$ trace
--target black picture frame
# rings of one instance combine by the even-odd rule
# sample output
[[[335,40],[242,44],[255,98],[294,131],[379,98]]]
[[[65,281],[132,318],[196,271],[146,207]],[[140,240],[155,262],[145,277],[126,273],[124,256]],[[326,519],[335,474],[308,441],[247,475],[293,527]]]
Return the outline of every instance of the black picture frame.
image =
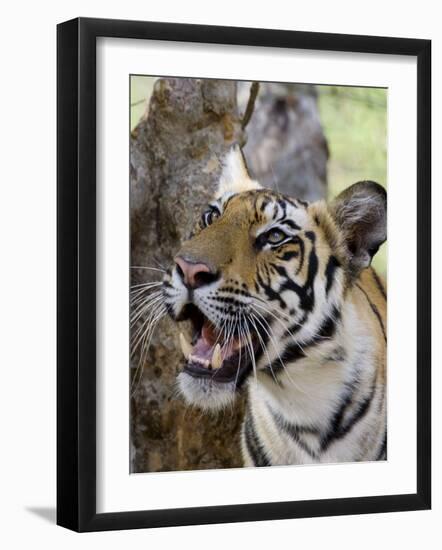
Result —
[[[57,165],[58,192],[57,291],[58,334],[57,339],[57,524],[76,531],[92,531],[311,517],[430,509],[431,503],[431,313],[431,206],[431,42],[427,40],[227,27],[81,18],[59,24],[57,30]],[[367,497],[234,505],[110,513],[96,513],[96,239],[96,37],[109,37],[287,48],[412,56],[417,57],[417,244],[417,489],[417,493]]]

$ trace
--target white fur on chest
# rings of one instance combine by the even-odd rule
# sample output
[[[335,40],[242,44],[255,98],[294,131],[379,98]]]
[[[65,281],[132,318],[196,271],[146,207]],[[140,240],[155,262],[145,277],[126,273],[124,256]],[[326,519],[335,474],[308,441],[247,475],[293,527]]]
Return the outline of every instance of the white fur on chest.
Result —
[[[323,450],[321,446],[321,438],[330,428],[330,423],[346,392],[357,378],[356,394],[363,397],[370,394],[376,374],[376,366],[373,337],[358,318],[352,304],[347,304],[343,310],[342,323],[334,338],[317,346],[304,358],[285,368],[278,376],[279,385],[267,374],[260,372],[257,379],[251,378],[249,382],[249,405],[257,434],[272,464],[290,464],[320,462],[333,462],[374,459],[370,450],[377,448],[378,439],[383,436],[385,428],[383,420],[383,392],[376,390],[367,413],[346,436],[333,442]],[[301,430],[299,440],[278,424],[275,417]],[[342,360],[330,360],[335,349],[343,349]],[[350,408],[344,415],[350,416],[355,411]]]

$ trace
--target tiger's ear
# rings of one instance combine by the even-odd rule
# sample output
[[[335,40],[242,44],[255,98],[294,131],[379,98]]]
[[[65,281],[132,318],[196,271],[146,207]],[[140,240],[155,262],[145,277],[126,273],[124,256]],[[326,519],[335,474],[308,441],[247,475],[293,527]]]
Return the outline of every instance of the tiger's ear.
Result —
[[[338,226],[343,232],[344,239],[349,259],[349,264],[352,274],[356,275],[363,269],[369,266],[374,255],[380,246],[387,239],[387,197],[385,189],[380,185],[372,181],[362,181],[354,184],[345,190],[332,202],[331,207],[332,214]]]
[[[238,145],[234,145],[229,151],[224,158],[216,196],[218,198],[227,193],[238,193],[254,189],[260,189],[261,187],[259,183],[251,179],[247,169],[244,157],[240,148]]]

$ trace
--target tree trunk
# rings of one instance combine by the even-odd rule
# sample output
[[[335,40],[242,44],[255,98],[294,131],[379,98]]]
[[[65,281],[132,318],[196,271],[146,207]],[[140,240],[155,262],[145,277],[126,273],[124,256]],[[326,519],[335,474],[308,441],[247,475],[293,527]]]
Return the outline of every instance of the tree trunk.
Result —
[[[236,98],[237,94],[236,85],[233,81],[226,81],[171,78],[157,80],[150,102],[148,116],[133,130],[130,144],[131,162],[131,266],[169,266],[182,241],[187,237],[203,207],[213,195],[220,170],[220,161],[232,144],[243,139]],[[195,409],[187,408],[176,394],[176,377],[184,360],[177,341],[177,327],[166,317],[160,323],[155,333],[148,356],[141,373],[135,369],[139,358],[135,357],[132,370],[135,387],[131,402],[132,472],[240,467],[240,457],[238,436],[242,415],[243,404],[240,398],[233,411],[218,415],[208,416]],[[132,269],[132,283],[162,278],[153,276],[154,271]]]
[[[329,152],[320,121],[315,87],[311,85],[276,83],[261,83],[253,115],[247,128],[248,138],[244,151],[249,167],[254,177],[265,187],[273,188],[289,196],[309,201],[325,198],[327,190],[327,177],[326,168]],[[240,102],[244,109],[251,86],[247,83],[241,83],[240,88]]]

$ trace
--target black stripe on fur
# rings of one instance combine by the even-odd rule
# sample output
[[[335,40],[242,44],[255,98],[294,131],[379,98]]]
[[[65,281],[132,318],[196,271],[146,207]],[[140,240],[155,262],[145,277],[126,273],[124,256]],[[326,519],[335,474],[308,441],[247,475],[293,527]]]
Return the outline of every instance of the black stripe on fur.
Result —
[[[375,315],[376,316],[381,328],[385,342],[387,342],[387,338],[384,325],[380,314],[379,311],[376,306],[370,299],[366,291],[358,284],[356,286],[358,287],[365,296],[372,310]]]
[[[384,436],[380,449],[376,458],[377,462],[379,460],[387,460],[387,432],[386,430]]]
[[[245,421],[244,430],[246,446],[249,453],[255,466],[260,467],[270,466],[271,464],[266,455],[265,451],[259,438],[256,432],[252,415],[250,411],[247,414]]]
[[[355,384],[349,385],[349,390],[344,396],[339,407],[336,412],[332,420],[330,430],[323,439],[320,450],[325,451],[333,441],[340,439],[347,435],[352,429],[365,415],[369,409],[377,386],[373,383],[372,387],[369,394],[357,404],[356,409],[349,419],[343,424],[343,418],[345,413],[353,400],[354,392],[356,388]]]
[[[377,287],[385,300],[387,299],[386,292],[386,291],[382,282],[376,272],[372,267],[371,269],[372,275]]]
[[[330,290],[331,290],[334,280],[334,276],[337,268],[340,267],[340,263],[334,255],[331,255],[327,263],[325,271],[326,283],[326,295],[328,296]]]
[[[314,459],[318,459],[318,454],[313,450],[309,446],[303,439],[301,436],[304,433],[318,435],[318,431],[316,429],[298,425],[287,422],[281,415],[270,409],[272,415],[278,428],[281,429],[290,436],[297,445],[307,454]]]
[[[277,358],[273,360],[271,366],[273,371],[277,372],[283,369],[281,362],[285,364],[292,363],[306,356],[305,351],[319,344],[325,340],[332,338],[336,331],[339,320],[341,315],[339,310],[335,307],[330,315],[325,318],[317,334],[308,342],[304,343],[301,345],[295,342],[288,344],[281,355],[281,358]],[[287,337],[292,337],[289,333]]]

